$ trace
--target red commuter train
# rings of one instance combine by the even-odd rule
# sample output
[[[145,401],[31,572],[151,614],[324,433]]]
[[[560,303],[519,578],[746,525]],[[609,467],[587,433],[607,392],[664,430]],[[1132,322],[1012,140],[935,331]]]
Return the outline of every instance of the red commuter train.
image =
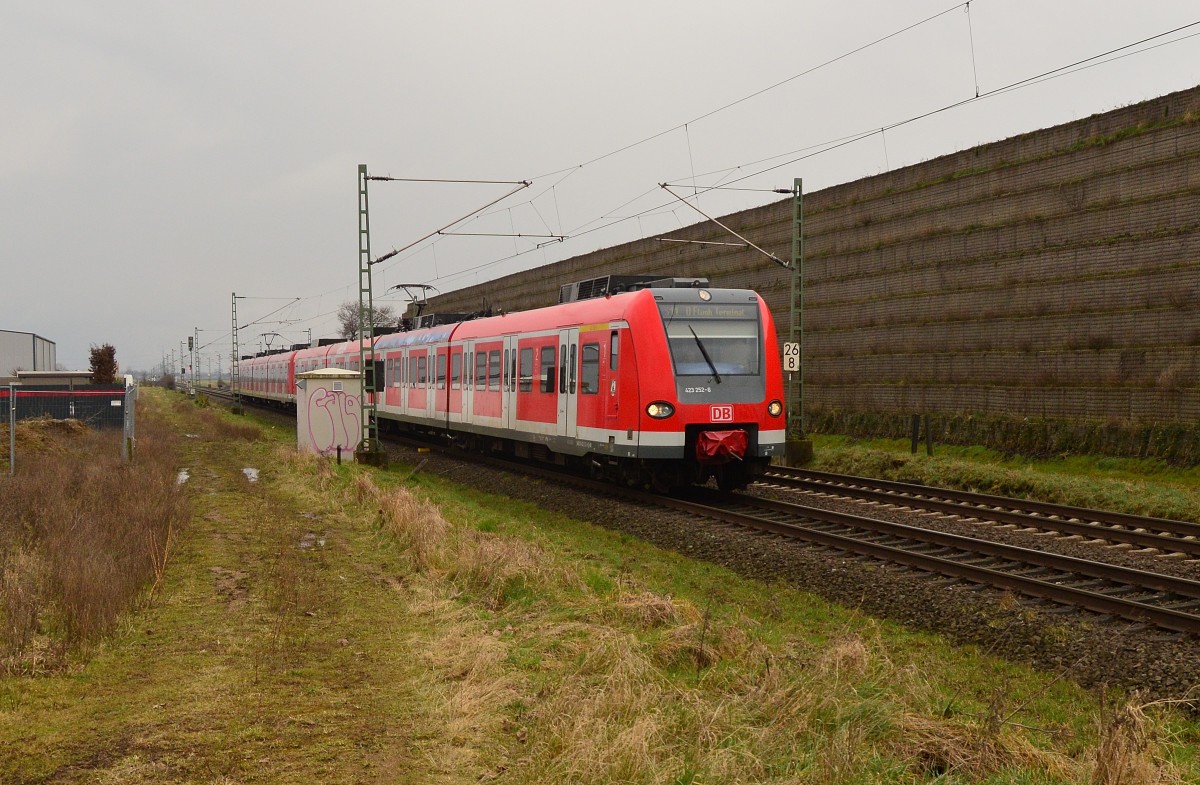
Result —
[[[721,489],[741,488],[764,471],[773,456],[784,453],[786,423],[781,365],[774,323],[764,301],[753,291],[709,288],[703,279],[661,279],[635,289],[529,311],[490,316],[380,336],[373,346],[379,425],[447,435],[466,448],[509,452],[518,456],[586,467],[595,476],[664,489],[715,479]],[[353,341],[244,359],[239,369],[243,396],[294,404],[295,374],[328,366],[358,371],[360,343]]]

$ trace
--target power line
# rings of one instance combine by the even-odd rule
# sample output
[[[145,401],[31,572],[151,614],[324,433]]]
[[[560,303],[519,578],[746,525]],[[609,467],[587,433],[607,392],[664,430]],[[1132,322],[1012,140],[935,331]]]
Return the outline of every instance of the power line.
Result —
[[[1199,20],[1172,29],[1008,84],[887,125],[803,148],[815,151],[739,177],[729,182],[737,183],[795,163],[821,155],[871,137],[981,100],[1010,92],[1149,51],[1200,36],[1200,32],[1163,42],[1131,52],[1126,51],[1200,25]],[[590,229],[582,229],[587,223],[566,233],[572,240],[641,216],[648,215],[672,204],[665,202]],[[511,260],[531,251],[523,251],[461,270],[442,279],[448,280]],[[646,192],[625,202],[621,208],[642,198],[655,189]],[[701,187],[699,193],[704,193],[715,188]],[[788,153],[758,161],[764,162]],[[592,223],[603,218],[587,222]]]
[[[790,77],[679,124],[579,164],[543,174],[533,180],[579,169],[641,145],[717,114],[791,82],[834,64],[923,25],[966,5],[968,3],[958,3],[950,8],[909,25],[807,69]]]
[[[1156,48],[1167,43],[1177,43],[1200,34],[1194,34],[1108,60],[1093,62],[1142,44],[1200,25],[1199,20],[1162,33],[1044,72],[974,96],[884,126],[852,137],[846,141],[821,150],[815,153],[797,158],[742,177],[731,182],[738,182],[846,145],[875,134],[901,127],[972,103],[1093,67]]]
[[[724,169],[691,175],[695,179],[723,173],[718,184],[735,173],[740,175],[728,183],[738,183],[780,168],[827,153],[881,133],[964,106],[978,100],[1003,94],[1190,39],[1200,34],[1196,33],[1131,51],[1126,51],[1200,25],[1197,21],[985,92],[980,92],[976,75],[976,95],[887,125]],[[552,183],[523,204],[529,204],[545,226],[546,221],[533,202],[549,193],[553,201],[559,232],[551,242],[580,238],[635,218],[676,211],[667,209],[673,202],[665,202],[590,228],[585,228],[655,192],[658,188],[652,188],[570,231],[564,231],[557,187],[584,167],[641,145],[742,103],[918,27],[960,8],[967,14],[972,56],[972,68],[975,69],[975,55],[968,0],[792,76],[690,120],[574,166],[546,173],[520,183],[526,188],[534,180],[561,175]],[[454,280],[544,248],[546,242],[534,247],[472,266],[444,276],[435,276],[435,280]],[[373,176],[368,179],[422,182],[456,182],[494,184],[514,184],[518,181],[448,180]],[[791,193],[784,189],[735,188],[730,185],[694,186],[696,193],[702,194],[710,190],[736,190]],[[801,152],[805,154],[747,174],[740,174],[746,168]],[[465,221],[469,224],[494,213],[483,212],[490,204],[445,227]],[[408,250],[433,236],[436,232],[390,254],[387,258]],[[335,309],[297,322],[312,322],[335,314]],[[308,298],[323,297],[348,288],[340,286]],[[409,258],[411,254],[395,260],[387,269]],[[517,188],[492,204],[496,204],[522,188]],[[250,299],[283,299],[279,298],[245,298]],[[430,244],[436,246],[441,237]]]

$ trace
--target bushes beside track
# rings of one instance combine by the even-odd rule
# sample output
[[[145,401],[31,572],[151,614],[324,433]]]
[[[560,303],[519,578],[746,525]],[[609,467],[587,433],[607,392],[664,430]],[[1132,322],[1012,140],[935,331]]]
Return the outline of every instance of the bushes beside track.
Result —
[[[0,477],[0,671],[30,673],[56,669],[72,651],[111,632],[120,616],[144,589],[160,582],[179,529],[190,519],[189,505],[177,481],[179,440],[173,429],[139,402],[138,447],[134,463],[123,463],[120,454],[120,433],[94,431],[74,420],[41,420],[18,424],[19,451],[15,476]]]
[[[929,413],[935,443],[969,446],[978,445],[1001,453],[1036,458],[1089,455],[1157,460],[1176,466],[1200,465],[1200,426],[1180,423],[1149,423],[1132,420],[1073,422],[1059,419]],[[849,412],[831,410],[810,410],[807,414],[808,429],[811,433],[864,439],[873,438],[907,439],[911,437],[912,414]]]

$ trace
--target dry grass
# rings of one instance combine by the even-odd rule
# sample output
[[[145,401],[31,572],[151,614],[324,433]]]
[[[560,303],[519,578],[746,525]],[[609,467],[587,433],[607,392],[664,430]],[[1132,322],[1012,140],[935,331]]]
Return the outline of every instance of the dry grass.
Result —
[[[19,656],[30,643],[38,629],[38,616],[41,588],[44,581],[45,565],[37,553],[18,546],[9,553],[2,567],[2,581],[0,585],[3,600],[2,605],[4,628],[0,632],[3,636],[3,656],[8,657]]]
[[[376,506],[384,526],[402,546],[417,569],[435,572],[454,582],[492,609],[501,607],[514,595],[546,588],[580,584],[578,576],[557,564],[536,544],[496,536],[465,527],[451,527],[433,505],[403,488],[380,490],[368,473],[357,473],[352,480],[351,495],[360,503]]]
[[[678,601],[670,597],[639,588],[622,585],[614,599],[612,607],[615,612],[615,621],[644,630],[654,629],[678,624],[683,621],[694,622],[700,620],[700,615],[690,603]]]
[[[378,502],[388,529],[406,551],[418,569],[427,570],[446,563],[447,543],[450,527],[435,506],[403,489],[398,489],[379,495]]]
[[[501,756],[506,722],[504,707],[519,698],[519,684],[503,666],[509,649],[496,630],[491,630],[467,609],[447,597],[427,597],[423,607],[426,613],[437,619],[441,633],[430,640],[423,653],[422,660],[432,678],[425,689],[440,729],[428,743],[427,756],[447,772],[471,770]]]
[[[176,483],[177,437],[166,425],[139,409],[139,438],[135,463],[122,463],[119,453],[119,434],[90,431],[77,423],[62,425],[52,422],[18,426],[25,448],[19,448],[16,476],[0,479],[0,495],[5,496],[7,517],[0,519],[0,567],[4,576],[4,591],[0,601],[6,670],[28,670],[32,665],[22,657],[39,634],[60,653],[106,634],[142,589],[161,580],[178,528],[189,519],[188,505]]]
[[[1151,713],[1156,704],[1144,702],[1135,694],[1119,706],[1103,706],[1097,721],[1100,741],[1093,753],[1092,769],[1089,781],[1090,785],[1163,785],[1183,782],[1173,767],[1159,757],[1159,747],[1166,733]]]
[[[1065,756],[1035,747],[1025,735],[1005,726],[997,728],[986,722],[960,723],[903,712],[893,718],[894,729],[890,746],[895,755],[911,762],[911,767],[927,776],[958,775],[971,781],[992,776],[1002,771],[1023,768],[1045,773],[1068,781],[1077,775],[1077,764]]]
[[[533,705],[530,759],[538,761],[540,770],[528,772],[530,782],[665,782],[684,765],[675,744],[671,713],[674,702],[670,686],[633,637],[613,628],[600,627],[587,630],[587,636],[572,643],[564,660],[575,664],[558,681],[556,688]]]
[[[272,452],[272,462],[281,465],[290,472],[306,478],[315,476],[314,489],[322,493],[329,491],[333,486],[337,476],[333,463],[328,459],[307,451],[299,450],[292,446],[277,446]]]
[[[859,679],[865,674],[871,664],[872,656],[867,642],[857,635],[850,634],[834,640],[818,655],[814,664],[815,671],[820,679],[838,684],[848,679]]]
[[[252,423],[241,421],[236,422],[232,421],[221,413],[210,409],[202,408],[198,413],[200,419],[205,425],[208,437],[216,441],[232,440],[256,441],[261,438],[262,432],[260,428]]]

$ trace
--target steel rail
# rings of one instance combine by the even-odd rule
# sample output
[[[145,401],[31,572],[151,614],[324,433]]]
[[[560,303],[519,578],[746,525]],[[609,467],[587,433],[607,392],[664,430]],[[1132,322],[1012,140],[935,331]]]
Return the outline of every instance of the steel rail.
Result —
[[[858,530],[882,533],[926,545],[954,548],[965,555],[976,554],[1065,573],[1064,578],[1082,576],[1121,584],[1157,594],[1165,592],[1190,601],[1200,600],[1200,582],[944,533],[868,518],[775,501],[733,496],[734,507],[673,499],[663,500],[668,506],[734,524],[836,548],[840,550],[995,587],[1190,634],[1200,634],[1200,615],[1018,574],[827,531],[794,520],[781,521],[737,509],[745,507]]]
[[[1002,523],[1174,552],[1200,557],[1200,525],[1195,523],[1040,502],[846,475],[771,467],[766,475],[772,482],[861,499],[867,499]]]

